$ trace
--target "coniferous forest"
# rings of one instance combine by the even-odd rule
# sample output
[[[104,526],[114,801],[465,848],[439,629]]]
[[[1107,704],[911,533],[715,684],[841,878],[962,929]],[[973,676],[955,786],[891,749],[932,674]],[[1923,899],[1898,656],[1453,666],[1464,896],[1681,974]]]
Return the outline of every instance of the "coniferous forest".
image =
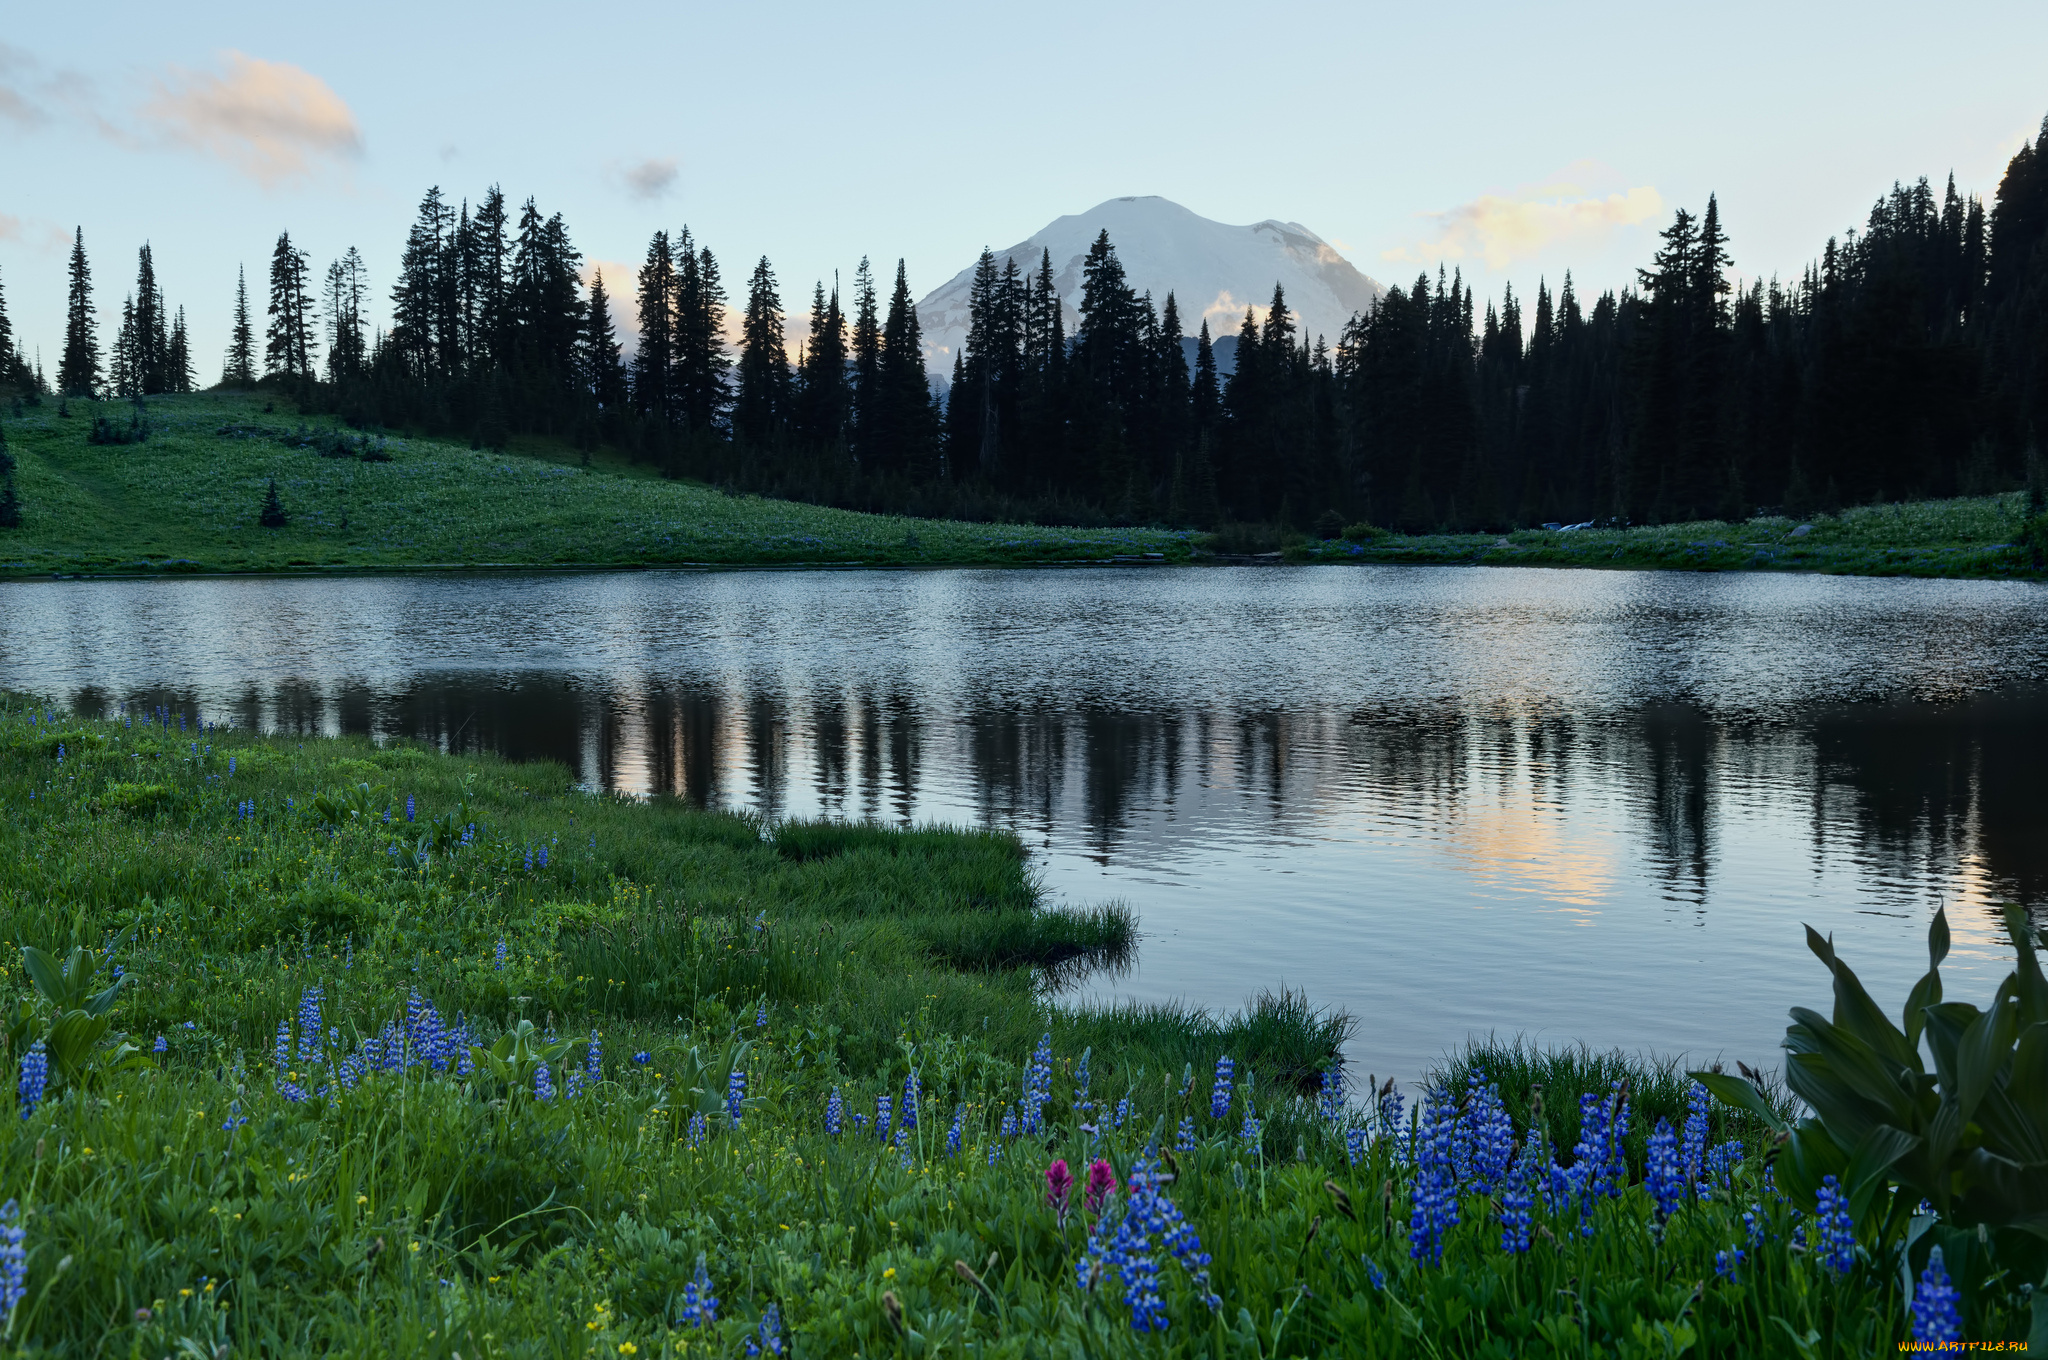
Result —
[[[863,259],[848,290],[813,284],[802,341],[789,343],[781,283],[764,257],[730,293],[718,259],[687,230],[655,233],[631,290],[640,343],[626,358],[602,278],[585,275],[564,218],[491,189],[474,205],[428,191],[405,241],[387,330],[370,331],[371,279],[354,247],[320,273],[286,233],[271,251],[266,298],[237,278],[222,385],[264,385],[355,424],[456,434],[491,448],[525,432],[612,447],[675,476],[818,503],[943,517],[1211,527],[1241,521],[1324,531],[1363,521],[1408,532],[1743,517],[1769,507],[1797,514],[1870,502],[1987,493],[2041,480],[2039,444],[2048,430],[2048,123],[2009,163],[1990,205],[1921,179],[1880,196],[1863,227],[1829,240],[1798,279],[1730,285],[1740,246],[1717,201],[1677,211],[1632,287],[1582,297],[1569,273],[1534,296],[1481,300],[1457,272],[1422,273],[1333,336],[1298,334],[1278,288],[1263,318],[1248,312],[1224,366],[1204,325],[1190,357],[1176,298],[1135,294],[1105,233],[1091,249],[1072,333],[1052,284],[1054,261],[980,258],[973,281],[970,331],[944,391],[928,380],[913,294],[902,263],[879,274]],[[183,309],[166,304],[146,244],[109,353],[101,354],[83,231],[71,249],[66,332],[54,384],[26,359],[0,304],[0,383],[24,395],[145,396],[193,389]]]

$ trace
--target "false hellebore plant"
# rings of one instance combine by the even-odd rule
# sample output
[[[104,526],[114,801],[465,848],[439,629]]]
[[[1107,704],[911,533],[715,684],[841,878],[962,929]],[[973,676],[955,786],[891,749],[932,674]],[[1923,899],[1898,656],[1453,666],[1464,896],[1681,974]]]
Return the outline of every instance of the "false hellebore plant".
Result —
[[[1929,932],[1930,967],[1907,997],[1899,1026],[1886,1017],[1827,938],[1808,928],[1808,945],[1833,974],[1833,1017],[1795,1006],[1786,1035],[1786,1085],[1811,1108],[1811,1114],[1788,1127],[1751,1082],[1709,1071],[1691,1074],[1724,1100],[1751,1111],[1775,1128],[1785,1149],[1777,1164],[1778,1183],[1805,1209],[1815,1208],[1825,1182],[1839,1184],[1865,1240],[1887,1250],[1903,1240],[1902,1270],[1911,1295],[1912,1268],[1940,1245],[1952,1266],[1987,1244],[2001,1266],[2036,1274],[2048,1248],[2048,984],[2036,953],[2036,932],[2024,908],[2007,906],[2004,918],[2017,950],[2017,966],[1999,987],[1988,1009],[1943,1000],[1939,968],[1951,944],[1945,912],[1937,911]],[[1923,1039],[1934,1071],[1922,1060]],[[2037,1307],[2037,1330],[2048,1314]]]

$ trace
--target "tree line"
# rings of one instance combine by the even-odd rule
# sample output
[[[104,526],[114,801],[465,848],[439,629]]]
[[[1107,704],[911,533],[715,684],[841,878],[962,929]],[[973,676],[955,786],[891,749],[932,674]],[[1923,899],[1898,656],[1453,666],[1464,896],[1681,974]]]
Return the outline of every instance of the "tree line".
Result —
[[[1203,323],[1187,343],[1176,298],[1136,293],[1106,232],[1088,250],[1072,335],[1050,260],[979,258],[971,283],[968,332],[942,392],[929,381],[917,314],[902,261],[885,291],[864,259],[846,297],[820,279],[793,354],[778,279],[765,256],[749,272],[736,321],[717,258],[687,230],[654,233],[631,289],[640,340],[628,361],[613,325],[605,279],[584,270],[563,218],[489,189],[473,207],[429,190],[406,237],[387,330],[370,330],[368,271],[352,247],[318,276],[286,232],[273,248],[262,335],[239,277],[223,385],[269,384],[359,425],[408,426],[497,446],[521,432],[614,447],[677,476],[849,507],[961,516],[1210,526],[1242,521],[1323,529],[1363,520],[1407,531],[1741,517],[1770,506],[1801,513],[1864,501],[1985,493],[2040,479],[2038,446],[2048,415],[2048,127],[2008,164],[1992,206],[1923,180],[1895,186],[1794,280],[1730,284],[1734,252],[1718,201],[1677,211],[1633,285],[1582,299],[1571,279],[1482,303],[1459,273],[1440,270],[1393,288],[1334,337],[1301,335],[1278,286],[1263,314],[1248,309],[1226,358]],[[67,329],[55,387],[66,394],[149,395],[193,386],[182,311],[165,307],[146,244],[109,360],[101,362],[82,232],[73,241]],[[47,386],[14,341],[0,293],[0,381],[31,393]]]

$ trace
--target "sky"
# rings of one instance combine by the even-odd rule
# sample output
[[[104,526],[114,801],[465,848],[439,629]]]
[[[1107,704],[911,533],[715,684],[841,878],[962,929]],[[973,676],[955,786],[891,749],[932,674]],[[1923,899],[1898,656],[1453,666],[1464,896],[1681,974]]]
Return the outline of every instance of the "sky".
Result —
[[[2048,115],[2048,6],[2034,0],[1991,3],[1455,4],[1048,3],[1037,7],[880,3],[473,5],[361,0],[345,8],[244,3],[12,5],[0,36],[0,283],[22,344],[53,373],[62,333],[65,252],[74,227],[84,231],[106,343],[147,240],[169,305],[186,307],[201,380],[214,379],[226,343],[238,264],[259,291],[280,230],[310,253],[316,273],[351,244],[362,250],[382,299],[419,199],[430,184],[474,201],[491,184],[564,215],[577,246],[622,294],[653,230],[685,225],[717,254],[734,292],[765,253],[793,312],[807,307],[811,285],[872,256],[881,275],[901,256],[919,297],[995,246],[1117,195],[1160,194],[1221,222],[1300,221],[1384,284],[1460,267],[1486,297],[1572,272],[1583,294],[1629,283],[1673,211],[1718,196],[1740,277],[1793,276],[1895,181],[1925,175],[1991,199],[2004,164]]]

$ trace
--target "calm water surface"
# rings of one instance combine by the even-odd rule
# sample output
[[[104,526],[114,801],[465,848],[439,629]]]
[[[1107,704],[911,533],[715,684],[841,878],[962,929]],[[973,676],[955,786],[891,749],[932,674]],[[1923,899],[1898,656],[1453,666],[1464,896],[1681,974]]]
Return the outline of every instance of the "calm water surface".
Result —
[[[1361,1017],[1353,1057],[1362,1069],[1411,1076],[1467,1034],[1489,1032],[1771,1062],[1790,1002],[1826,1006],[1825,973],[1802,945],[1802,921],[1829,932],[1889,1010],[1923,967],[1926,918],[1945,902],[1956,930],[1949,993],[1983,1000],[2011,957],[1990,904],[2048,902],[2048,590],[2025,584],[1400,567],[578,575],[47,583],[0,585],[0,687],[27,688],[84,706],[163,701],[272,731],[367,732],[564,761],[590,786],[789,815],[994,823],[1022,833],[1056,899],[1129,902],[1144,934],[1131,971],[1078,984],[1084,998],[1166,998],[1233,1007],[1261,988],[1292,986]]]

